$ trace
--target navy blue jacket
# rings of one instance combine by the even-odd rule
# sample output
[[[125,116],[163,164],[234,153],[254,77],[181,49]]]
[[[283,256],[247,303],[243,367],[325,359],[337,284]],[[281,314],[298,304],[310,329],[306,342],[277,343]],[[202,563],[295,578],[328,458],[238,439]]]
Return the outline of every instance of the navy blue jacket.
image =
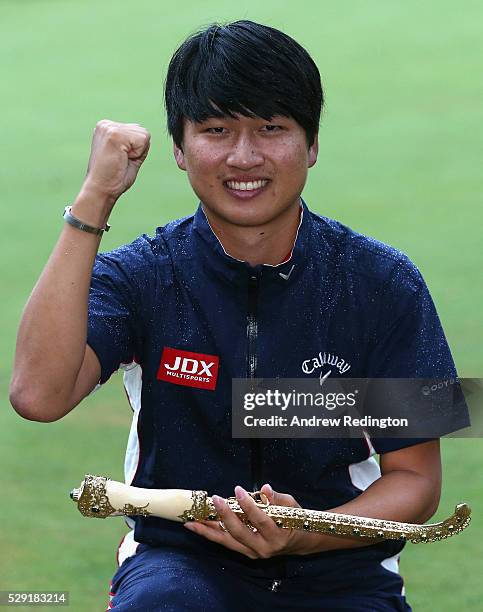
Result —
[[[131,244],[97,256],[90,295],[88,343],[96,353],[102,366],[101,384],[124,363],[126,388],[133,410],[133,421],[126,460],[126,481],[140,487],[200,489],[224,496],[233,495],[233,486],[239,484],[251,491],[268,481],[277,491],[291,493],[304,508],[329,509],[353,499],[380,475],[374,456],[416,443],[412,440],[374,440],[372,449],[364,439],[233,439],[231,433],[231,380],[250,376],[300,378],[317,375],[329,366],[317,367],[315,358],[323,352],[336,363],[331,376],[368,377],[421,377],[454,375],[454,365],[435,308],[420,273],[404,254],[371,238],[359,234],[337,222],[311,213],[304,204],[302,219],[291,258],[278,266],[261,265],[252,267],[227,255],[210,227],[201,206],[195,214],[157,229],[155,237],[141,236]],[[149,517],[136,519],[135,541],[153,545],[200,546],[221,552],[221,548],[182,528],[179,524]],[[356,553],[370,556],[373,549],[388,557],[402,548],[401,543],[383,543]],[[163,362],[178,371],[172,379]],[[202,362],[217,362],[203,371]],[[351,555],[353,551],[337,551],[339,555]],[[182,366],[186,373],[176,379]]]

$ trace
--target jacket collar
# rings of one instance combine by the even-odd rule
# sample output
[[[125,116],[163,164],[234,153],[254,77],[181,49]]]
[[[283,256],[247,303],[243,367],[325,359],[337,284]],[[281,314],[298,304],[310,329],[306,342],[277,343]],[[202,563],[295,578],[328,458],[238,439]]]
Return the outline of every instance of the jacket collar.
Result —
[[[195,213],[193,226],[197,248],[207,271],[232,283],[244,283],[254,276],[258,278],[269,279],[282,285],[286,285],[294,280],[302,270],[305,263],[307,248],[311,232],[312,222],[310,212],[302,199],[301,202],[301,217],[291,256],[283,262],[277,265],[263,264],[252,267],[247,262],[236,259],[228,254],[211,228],[201,203]]]

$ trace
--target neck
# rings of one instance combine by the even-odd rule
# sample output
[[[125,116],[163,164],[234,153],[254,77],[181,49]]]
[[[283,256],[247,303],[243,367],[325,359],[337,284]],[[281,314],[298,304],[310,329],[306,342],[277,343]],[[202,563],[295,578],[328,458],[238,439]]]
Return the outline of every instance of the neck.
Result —
[[[212,229],[227,254],[236,259],[247,262],[252,266],[263,264],[276,265],[282,262],[293,248],[300,220],[300,202],[299,200],[284,211],[276,218],[265,224],[257,226],[238,226],[228,223],[204,207],[203,208]]]

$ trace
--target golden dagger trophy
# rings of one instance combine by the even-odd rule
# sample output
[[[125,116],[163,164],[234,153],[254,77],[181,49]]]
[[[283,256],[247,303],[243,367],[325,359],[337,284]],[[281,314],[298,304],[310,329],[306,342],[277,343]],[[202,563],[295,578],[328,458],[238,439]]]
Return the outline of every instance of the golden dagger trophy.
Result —
[[[110,516],[152,516],[179,522],[202,520],[220,520],[211,498],[205,491],[194,491],[182,489],[148,489],[131,486],[102,476],[86,475],[80,486],[72,490],[70,496],[84,516],[102,518]],[[372,538],[408,541],[416,543],[442,540],[457,534],[464,530],[469,524],[471,511],[468,505],[463,503],[457,505],[453,514],[442,522],[422,525],[370,518],[323,511],[272,505],[263,493],[258,492],[250,494],[261,509],[281,528],[303,530],[309,532],[349,537]],[[230,508],[247,526],[252,527],[235,497],[229,497],[226,501]]]

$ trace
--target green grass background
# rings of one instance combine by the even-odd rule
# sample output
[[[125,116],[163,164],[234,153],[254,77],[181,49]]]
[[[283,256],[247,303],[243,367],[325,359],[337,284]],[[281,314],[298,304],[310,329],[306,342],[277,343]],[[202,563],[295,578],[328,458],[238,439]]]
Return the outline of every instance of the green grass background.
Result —
[[[483,4],[479,1],[352,0],[291,2],[278,0],[236,2],[188,0],[182,3],[70,0],[0,1],[1,113],[0,183],[1,354],[0,369],[0,589],[70,590],[71,610],[103,610],[107,601],[108,581],[114,571],[117,542],[125,530],[121,520],[93,521],[82,519],[66,494],[88,471],[120,478],[130,416],[118,376],[64,419],[54,424],[35,424],[20,419],[9,406],[7,393],[17,327],[22,308],[61,229],[63,207],[75,197],[84,176],[94,124],[102,118],[141,123],[152,132],[152,149],[134,188],[122,198],[111,218],[113,230],[103,238],[103,251],[125,243],[173,218],[191,213],[196,203],[184,175],[176,169],[166,133],[161,86],[172,51],[188,33],[213,20],[250,18],[281,28],[305,45],[320,67],[327,99],[320,135],[321,152],[317,166],[311,170],[305,197],[312,208],[406,251],[422,270],[436,303],[461,375],[482,376],[482,126]],[[483,610],[483,499],[481,470],[483,442],[479,439],[444,440],[445,482],[438,519],[451,511],[455,502],[466,500],[474,507],[473,526],[459,537],[442,543],[407,547],[400,565],[414,610]]]

